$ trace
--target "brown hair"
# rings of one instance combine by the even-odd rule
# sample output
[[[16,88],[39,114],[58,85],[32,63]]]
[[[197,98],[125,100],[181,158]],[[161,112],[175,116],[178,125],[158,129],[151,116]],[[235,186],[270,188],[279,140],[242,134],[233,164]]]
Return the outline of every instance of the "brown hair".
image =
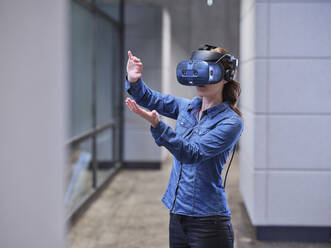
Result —
[[[224,87],[222,93],[223,101],[228,101],[231,108],[241,117],[242,117],[242,113],[240,111],[237,107],[237,102],[239,97],[241,93],[240,83],[236,81],[232,80],[224,84]],[[209,51],[220,52],[218,53],[228,54],[228,50],[227,52],[225,49],[218,47],[213,49],[212,49]],[[223,61],[221,62],[225,69],[231,68],[231,66],[225,61]]]

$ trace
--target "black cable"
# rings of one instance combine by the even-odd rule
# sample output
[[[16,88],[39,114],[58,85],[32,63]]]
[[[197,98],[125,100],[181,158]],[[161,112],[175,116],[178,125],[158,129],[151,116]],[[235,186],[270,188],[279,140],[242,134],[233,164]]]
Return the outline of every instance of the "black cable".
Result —
[[[237,144],[235,144],[233,151],[232,156],[230,160],[229,165],[227,168],[226,175],[225,174],[224,184],[223,188],[225,188],[226,184],[226,181],[229,169],[231,165],[231,161],[232,162],[236,147]]]

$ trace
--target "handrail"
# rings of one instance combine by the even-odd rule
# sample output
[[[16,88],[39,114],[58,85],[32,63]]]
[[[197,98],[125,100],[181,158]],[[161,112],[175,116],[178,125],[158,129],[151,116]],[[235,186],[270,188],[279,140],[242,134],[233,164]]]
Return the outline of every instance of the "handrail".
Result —
[[[99,133],[106,129],[113,127],[115,127],[115,122],[113,121],[111,121],[103,125],[97,126],[96,128],[82,134],[77,136],[73,137],[66,142],[66,145],[73,145],[78,143],[89,138],[90,137]]]

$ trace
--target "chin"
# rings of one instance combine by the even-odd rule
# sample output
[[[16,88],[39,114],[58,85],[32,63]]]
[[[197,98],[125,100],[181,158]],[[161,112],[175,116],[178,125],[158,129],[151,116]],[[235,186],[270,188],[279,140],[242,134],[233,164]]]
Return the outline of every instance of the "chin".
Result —
[[[197,86],[196,88],[197,92],[197,95],[200,97],[206,96],[205,95],[203,92],[202,87]]]
[[[197,94],[199,97],[203,97],[204,95],[201,91],[197,90]]]

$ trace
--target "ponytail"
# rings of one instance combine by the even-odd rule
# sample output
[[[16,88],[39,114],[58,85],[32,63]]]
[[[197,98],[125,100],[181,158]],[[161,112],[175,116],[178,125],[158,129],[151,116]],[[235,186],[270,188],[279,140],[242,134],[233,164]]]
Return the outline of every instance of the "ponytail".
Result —
[[[228,102],[230,107],[241,117],[242,117],[242,114],[238,108],[236,107],[238,99],[241,93],[240,83],[236,81],[232,80],[230,81],[229,81],[224,85],[222,93],[223,101],[227,101]]]

